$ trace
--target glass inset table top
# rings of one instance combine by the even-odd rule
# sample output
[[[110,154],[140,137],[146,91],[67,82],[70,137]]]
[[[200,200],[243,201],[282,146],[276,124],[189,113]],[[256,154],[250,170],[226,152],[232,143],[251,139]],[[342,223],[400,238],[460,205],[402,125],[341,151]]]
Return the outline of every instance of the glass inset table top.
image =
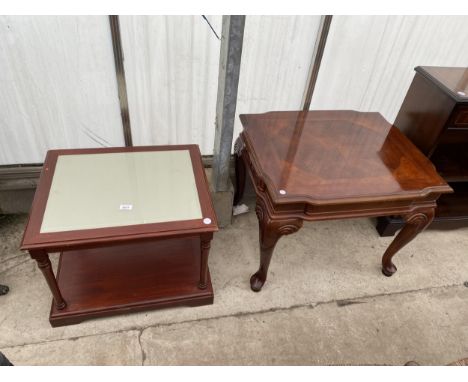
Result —
[[[198,219],[203,218],[189,150],[173,150],[171,151],[153,151],[68,155],[62,155],[58,157],[40,232],[43,233],[156,223]]]

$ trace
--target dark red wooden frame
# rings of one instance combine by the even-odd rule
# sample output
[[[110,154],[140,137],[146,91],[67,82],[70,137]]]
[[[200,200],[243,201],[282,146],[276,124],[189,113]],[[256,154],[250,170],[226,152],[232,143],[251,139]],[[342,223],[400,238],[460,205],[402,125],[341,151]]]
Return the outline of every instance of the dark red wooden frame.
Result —
[[[51,150],[47,154],[21,245],[21,250],[28,250],[31,257],[35,259],[47,282],[54,298],[49,319],[53,327],[78,323],[85,319],[171,306],[185,305],[194,306],[213,303],[213,292],[208,267],[208,257],[213,233],[218,230],[217,222],[198,145],[175,145],[173,146],[147,146],[114,148]],[[188,150],[190,154],[202,215],[200,219],[159,223],[45,233],[40,231],[58,157],[62,155],[117,153],[124,152],[169,151]],[[131,296],[135,296],[135,301],[129,298],[125,304],[118,302],[118,289],[114,295],[116,281],[112,271],[107,275],[99,274],[99,288],[112,292],[106,299],[88,288],[83,288],[76,282],[69,283],[68,277],[74,278],[73,274],[81,271],[80,282],[84,286],[93,281],[93,267],[90,261],[83,263],[86,254],[84,250],[101,248],[95,252],[104,269],[112,269],[117,250],[111,249],[123,244],[131,244],[132,248],[121,254],[120,264],[124,261],[129,267],[124,273],[120,267],[118,284],[122,283]],[[48,254],[52,252],[62,252],[56,278]],[[189,261],[181,262],[176,272],[179,276],[175,277],[172,264],[174,250]],[[199,237],[199,249],[192,246],[180,248],[191,237]],[[153,259],[150,265],[135,261],[135,254],[143,251],[145,259]],[[139,274],[144,273],[149,269],[154,269],[154,275],[140,280]],[[63,256],[67,256],[67,276],[62,276]],[[177,242],[171,241],[170,249],[161,245],[165,240],[177,238]],[[75,296],[75,300],[70,300],[71,304],[67,304],[68,296]],[[61,288],[66,288],[68,295],[62,295]],[[212,219],[208,225],[202,221],[206,218]],[[163,291],[154,287],[158,285],[164,285]],[[180,275],[188,276],[181,279]]]
[[[64,150],[50,150],[47,154],[32,206],[28,223],[26,227],[21,246],[21,250],[40,249],[46,248],[50,251],[84,247],[101,243],[106,244],[118,242],[171,236],[190,235],[207,232],[214,232],[218,230],[216,217],[210,196],[208,191],[207,182],[199,149],[197,145],[176,145],[172,146],[144,146],[117,148],[78,149]],[[46,233],[40,233],[41,226],[46,206],[57,160],[60,155],[92,154],[128,152],[161,151],[173,151],[176,150],[188,150],[190,154],[202,212],[202,219],[113,227]],[[203,218],[211,218],[211,224],[203,224]]]

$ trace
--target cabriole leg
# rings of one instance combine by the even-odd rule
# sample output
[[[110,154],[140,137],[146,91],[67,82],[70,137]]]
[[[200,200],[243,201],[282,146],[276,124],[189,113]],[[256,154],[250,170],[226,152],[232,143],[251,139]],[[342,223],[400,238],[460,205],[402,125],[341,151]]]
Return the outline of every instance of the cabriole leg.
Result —
[[[262,288],[266,280],[269,266],[275,246],[281,236],[291,234],[299,230],[302,226],[302,219],[296,219],[272,220],[262,202],[257,201],[256,212],[259,222],[260,261],[260,265],[258,270],[255,274],[251,276],[250,282],[251,288],[254,292],[259,292]]]
[[[382,259],[382,271],[385,276],[389,277],[393,275],[397,270],[396,266],[393,264],[392,259],[395,254],[402,248],[412,240],[430,224],[434,218],[434,208],[420,211],[404,216],[405,224],[385,252]]]

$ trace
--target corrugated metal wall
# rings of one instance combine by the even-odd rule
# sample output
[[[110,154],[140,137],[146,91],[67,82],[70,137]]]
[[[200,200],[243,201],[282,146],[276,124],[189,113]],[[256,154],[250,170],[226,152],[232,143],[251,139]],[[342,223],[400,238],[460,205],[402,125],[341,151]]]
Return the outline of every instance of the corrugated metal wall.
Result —
[[[1,16],[0,24],[0,165],[23,163],[42,163],[47,150],[53,148],[65,148],[115,146],[123,145],[122,125],[120,115],[111,40],[107,16],[93,16],[80,17],[76,16],[51,17]]]
[[[42,162],[47,148],[120,146],[124,144],[108,18],[104,16],[40,17],[0,17],[0,48],[2,52],[0,63],[0,164],[29,163]],[[220,42],[202,16],[121,16],[120,20],[127,88],[133,139],[135,145],[198,143],[204,154],[213,154],[213,145]],[[334,16],[311,105],[311,109],[348,109],[380,111],[389,121],[393,121],[411,81],[415,65],[467,66],[468,60],[468,17],[436,16]],[[300,108],[319,24],[320,16],[247,16],[238,95],[235,135],[240,132],[239,113],[260,112]],[[207,16],[215,31],[221,34],[221,16]]]
[[[121,16],[121,27],[130,114],[134,144],[157,144],[199,143],[203,154],[213,154],[220,42],[201,16]],[[238,113],[294,109],[300,108],[311,58],[321,16],[248,16],[246,20],[239,87],[235,130],[237,135],[241,129]],[[206,16],[217,35],[221,35],[221,16]]]
[[[213,152],[220,42],[202,16],[121,16],[120,21],[130,116],[134,145],[150,145],[196,143],[200,145],[202,153],[209,154]],[[220,37],[222,16],[206,16]]]
[[[320,21],[320,16],[247,16],[245,28],[236,114],[235,129],[235,137],[241,132],[241,126],[238,115],[244,113],[261,113],[273,110],[296,110],[302,107],[301,102],[306,86],[307,78]]]
[[[389,121],[393,123],[414,75],[414,67],[426,65],[441,66],[468,66],[468,18],[464,16],[334,16],[332,21],[319,75],[310,109],[351,109],[363,111],[378,111]]]

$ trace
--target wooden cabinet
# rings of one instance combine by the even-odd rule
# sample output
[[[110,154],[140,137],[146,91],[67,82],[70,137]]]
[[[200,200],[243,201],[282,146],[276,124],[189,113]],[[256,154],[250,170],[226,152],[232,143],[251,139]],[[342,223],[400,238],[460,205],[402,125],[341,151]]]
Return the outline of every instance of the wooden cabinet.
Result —
[[[432,161],[440,175],[451,185],[455,192],[452,194],[442,195],[439,200],[435,219],[430,227],[443,228],[453,228],[465,225],[468,226],[468,67],[417,67],[415,76],[402,105],[394,124]],[[403,226],[403,220],[396,216],[378,218],[377,229],[381,236],[390,236]]]

